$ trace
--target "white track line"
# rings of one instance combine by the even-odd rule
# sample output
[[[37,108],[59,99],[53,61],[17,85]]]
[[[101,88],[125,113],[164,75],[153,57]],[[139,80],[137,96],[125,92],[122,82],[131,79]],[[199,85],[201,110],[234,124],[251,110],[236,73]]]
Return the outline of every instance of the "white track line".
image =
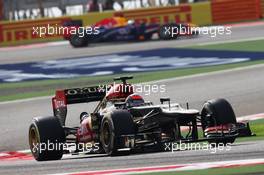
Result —
[[[222,41],[208,42],[200,43],[193,45],[192,46],[201,46],[214,45],[219,44],[234,43],[247,41],[251,41],[262,40],[264,39],[264,37],[253,37],[253,38],[237,39],[230,40],[226,41]],[[191,46],[187,46],[190,47],[191,47]],[[185,45],[184,47],[186,47]]]
[[[234,68],[225,70],[215,71],[207,73],[200,73],[192,75],[183,76],[172,78],[165,79],[152,81],[141,83],[138,84],[150,84],[167,83],[173,81],[185,79],[190,78],[202,77],[207,76],[216,75],[224,73],[234,72],[235,71],[246,70],[251,69],[264,67],[264,64],[257,64],[259,65],[254,65],[243,67]],[[25,99],[13,100],[12,101],[0,102],[0,106],[1,105],[16,103],[20,103],[33,101],[40,100],[51,99],[52,96],[44,96],[40,97],[37,97]]]
[[[112,175],[137,174],[157,172],[178,171],[196,170],[200,170],[212,168],[223,168],[235,166],[242,166],[251,165],[264,164],[264,159],[248,159],[246,160],[238,160],[228,161],[210,162],[198,163],[186,164],[170,165],[160,166],[146,167],[132,168],[122,169],[104,170],[80,172],[65,173],[53,174],[54,175],[73,175],[71,174],[78,175],[100,175]]]
[[[225,70],[215,71],[207,73],[200,73],[192,75],[183,76],[172,78],[165,79],[153,81],[143,83],[141,84],[146,84],[163,83],[167,83],[173,81],[185,79],[190,78],[202,77],[206,76],[217,75],[224,73],[228,73],[237,71],[253,69],[257,68],[261,68],[264,67],[264,64],[256,64],[258,65],[254,65],[242,67],[233,68]]]
[[[0,105],[10,104],[17,103],[32,102],[30,101],[43,100],[50,99],[53,97],[51,96],[43,96],[41,97],[36,97],[24,99],[14,100],[10,101],[0,102]]]
[[[252,121],[262,119],[264,119],[264,113],[260,113],[260,114],[251,115],[240,117],[236,120],[240,121]]]

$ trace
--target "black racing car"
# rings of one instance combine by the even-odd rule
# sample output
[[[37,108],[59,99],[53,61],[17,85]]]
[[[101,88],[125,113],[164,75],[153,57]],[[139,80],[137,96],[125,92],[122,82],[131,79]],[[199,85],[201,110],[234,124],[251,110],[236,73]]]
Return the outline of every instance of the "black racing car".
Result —
[[[127,79],[133,78],[129,76],[116,78],[115,80],[122,80],[121,84],[114,84],[107,86],[99,86],[58,90],[52,100],[54,116],[46,117],[37,117],[33,119],[29,129],[29,143],[31,151],[35,159],[39,161],[61,159],[63,154],[69,152],[68,148],[65,144],[75,145],[73,152],[87,151],[112,155],[126,154],[133,150],[146,150],[143,148],[149,148],[160,151],[164,150],[166,143],[180,143],[207,141],[214,145],[233,143],[238,136],[247,136],[252,134],[248,125],[249,124],[237,123],[235,114],[230,104],[224,99],[216,99],[207,101],[203,106],[201,111],[194,109],[189,109],[189,104],[185,109],[179,103],[171,103],[170,98],[160,98],[160,104],[154,104],[145,100],[139,95],[134,93],[133,85],[126,82]],[[67,111],[67,106],[71,104],[82,103],[95,102],[98,101],[97,107],[91,112],[82,112],[80,115],[80,126],[76,127],[71,127],[65,126]],[[201,136],[199,133],[198,128],[201,128]]]

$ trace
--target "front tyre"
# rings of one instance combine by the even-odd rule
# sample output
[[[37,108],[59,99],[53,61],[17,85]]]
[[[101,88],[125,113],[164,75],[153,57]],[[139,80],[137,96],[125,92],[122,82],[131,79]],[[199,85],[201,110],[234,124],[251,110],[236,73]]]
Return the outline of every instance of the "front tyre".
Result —
[[[204,131],[209,128],[211,127],[215,127],[219,126],[236,124],[237,123],[235,114],[232,107],[228,101],[224,99],[214,99],[206,102],[203,107],[201,114],[201,121],[202,127]],[[220,144],[224,144],[225,145],[229,143],[233,143],[235,141],[236,137],[222,137],[220,132],[220,136],[218,136],[219,134],[218,132],[214,133],[213,131],[212,133],[207,135],[208,138],[212,138],[212,142],[211,140],[210,143],[216,143],[216,145]],[[232,131],[232,135],[236,133],[236,131]]]
[[[76,48],[83,47],[89,46],[88,45],[88,41],[86,37],[85,36],[81,36],[78,34],[75,34],[71,35],[71,36],[69,40],[71,45]]]
[[[34,118],[29,128],[29,143],[30,149],[35,160],[39,161],[58,160],[62,158],[63,154],[63,145],[65,142],[65,134],[63,129],[59,121],[56,117],[37,117],[39,118]]]
[[[121,136],[128,135],[134,135],[135,133],[135,128],[133,120],[130,113],[124,110],[119,110],[121,111],[115,111],[104,116],[104,117],[101,124],[100,135],[100,140],[103,148],[106,154],[111,155],[117,155],[122,154],[122,152],[118,152],[118,148],[119,149],[125,148],[125,141],[123,137]]]
[[[202,118],[202,126],[204,130],[206,127],[222,125],[232,123],[232,124],[236,124],[236,117],[232,107],[228,101],[224,99],[214,99],[206,102],[203,107],[201,114]]]

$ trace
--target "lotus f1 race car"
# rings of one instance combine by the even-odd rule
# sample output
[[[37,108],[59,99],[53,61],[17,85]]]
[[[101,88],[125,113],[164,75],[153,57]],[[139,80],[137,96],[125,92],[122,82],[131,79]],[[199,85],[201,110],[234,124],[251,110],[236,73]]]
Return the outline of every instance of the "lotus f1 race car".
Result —
[[[165,143],[183,143],[207,141],[211,144],[224,144],[233,143],[238,136],[250,136],[251,132],[248,124],[237,122],[233,109],[227,100],[223,99],[216,99],[207,101],[203,106],[201,111],[194,109],[189,109],[188,102],[185,109],[179,103],[171,103],[170,98],[160,98],[160,104],[154,104],[143,99],[143,97],[135,93],[132,85],[127,82],[128,79],[132,79],[132,76],[114,78],[115,81],[121,81],[121,83],[115,83],[105,87],[99,86],[58,90],[52,100],[54,116],[34,118],[29,128],[29,143],[32,154],[37,161],[54,160],[62,159],[63,154],[83,151],[113,155],[127,154],[132,151],[143,150],[150,148],[159,151],[164,151],[164,147]],[[67,113],[67,106],[72,104],[98,102],[93,112],[82,112],[80,115],[80,126],[76,127],[71,127],[65,126]],[[75,145],[73,150],[68,149],[66,145]]]
[[[187,36],[197,35],[197,31],[191,31],[190,28],[194,25],[188,24],[178,24],[174,23],[161,26],[160,24],[144,24],[146,23],[138,24],[132,20],[128,20],[123,17],[114,17],[112,18],[107,18],[100,21],[90,28],[97,30],[91,34],[87,34],[84,28],[80,26],[76,26],[73,22],[69,21],[65,24],[66,29],[68,30],[64,35],[64,39],[69,40],[70,44],[74,47],[82,47],[86,46],[90,43],[112,42],[121,41],[143,41],[152,39],[153,34],[158,34],[159,38],[163,40],[173,39],[177,39],[178,36],[183,35],[189,35]],[[79,28],[82,29],[77,32],[70,32],[77,29],[75,28]],[[183,31],[182,29],[186,29]]]

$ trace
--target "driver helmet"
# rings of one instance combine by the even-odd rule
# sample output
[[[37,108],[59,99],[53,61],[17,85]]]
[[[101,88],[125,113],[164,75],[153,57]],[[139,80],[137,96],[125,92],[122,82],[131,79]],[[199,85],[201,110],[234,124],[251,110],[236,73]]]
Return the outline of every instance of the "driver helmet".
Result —
[[[131,25],[135,24],[135,21],[130,19],[130,20],[127,21],[128,26],[129,25]]]
[[[144,99],[142,98],[143,97],[137,94],[132,94],[128,96],[125,101],[127,107],[129,108],[143,105],[144,103]]]
[[[85,118],[89,117],[89,114],[87,112],[83,112],[81,113],[79,119],[80,117],[80,124]]]

